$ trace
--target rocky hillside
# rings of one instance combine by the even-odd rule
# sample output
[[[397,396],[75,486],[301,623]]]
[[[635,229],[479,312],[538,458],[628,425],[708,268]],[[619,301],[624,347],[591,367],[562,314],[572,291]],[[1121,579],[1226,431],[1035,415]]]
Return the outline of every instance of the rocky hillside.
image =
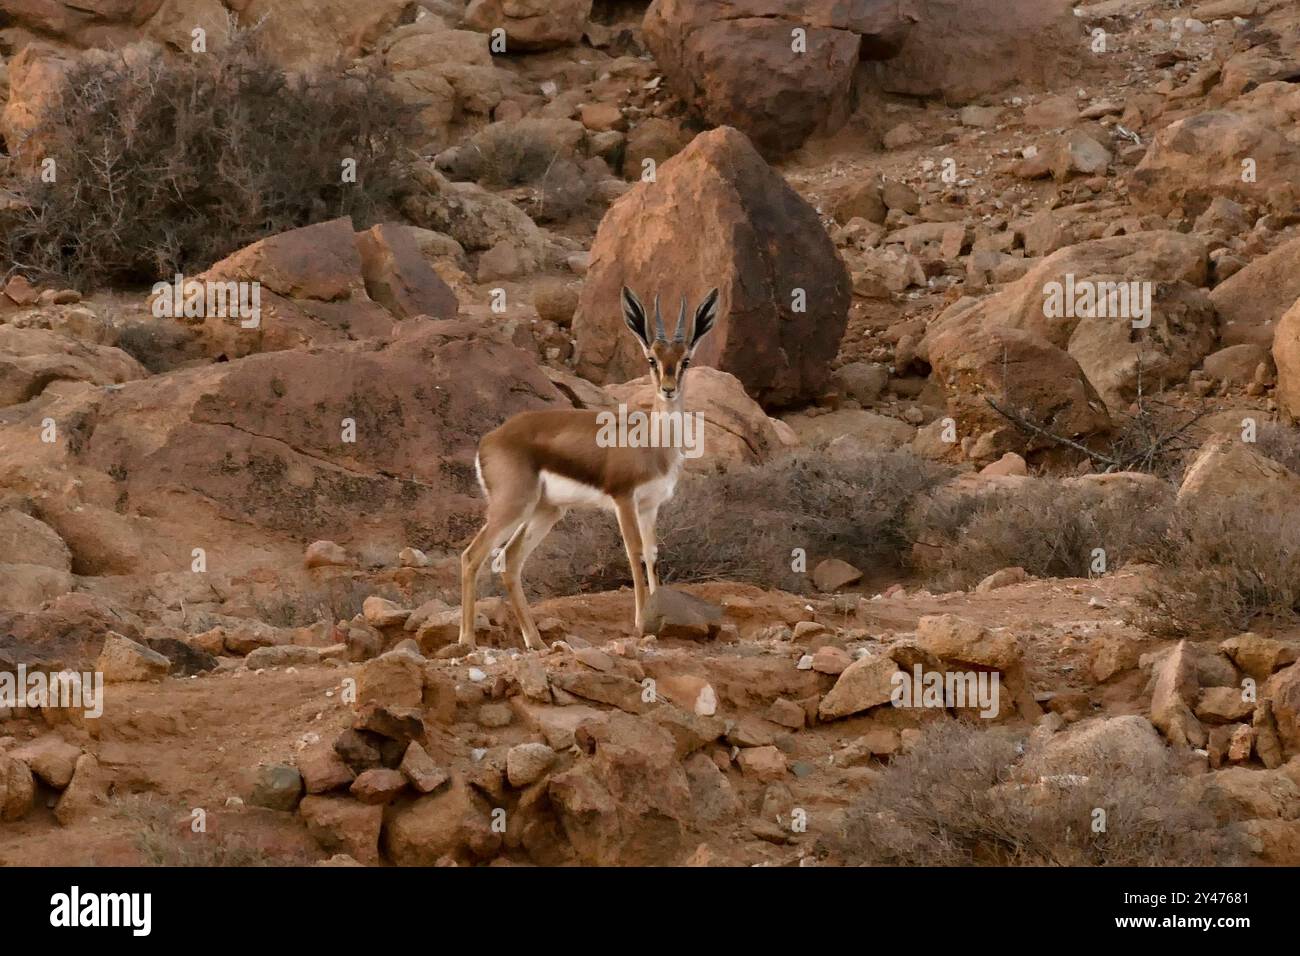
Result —
[[[0,0],[0,800],[0,864],[837,865],[1300,863],[1300,8],[1290,0],[807,0],[137,0],[108,4]],[[654,388],[618,305],[623,285],[669,304],[721,290],[720,316],[686,379],[686,407],[705,416],[705,442],[659,522],[661,575],[644,634],[634,632],[631,577],[612,516],[570,514],[529,564],[525,577],[547,651],[528,651],[496,581],[477,607],[479,650],[458,646],[460,553],[483,521],[474,450],[484,434],[521,410],[649,406]]]

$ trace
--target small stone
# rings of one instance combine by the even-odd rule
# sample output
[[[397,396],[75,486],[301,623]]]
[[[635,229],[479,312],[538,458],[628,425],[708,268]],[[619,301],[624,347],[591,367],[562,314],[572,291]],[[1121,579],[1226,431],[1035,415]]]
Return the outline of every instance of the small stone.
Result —
[[[410,610],[402,608],[394,602],[376,595],[371,595],[364,600],[362,610],[363,616],[367,623],[376,628],[383,628],[404,625],[411,614]]]
[[[66,741],[57,734],[51,733],[10,750],[8,755],[24,762],[38,779],[54,789],[64,790],[72,780],[77,760],[81,753],[81,748]]]
[[[309,794],[321,793],[348,786],[356,776],[332,746],[318,745],[305,750],[296,757],[297,768],[302,778],[305,790]]]
[[[839,559],[831,558],[822,561],[815,567],[812,576],[814,586],[820,591],[827,593],[837,591],[856,583],[862,579],[862,571]]]
[[[810,669],[822,674],[835,675],[842,674],[852,663],[852,657],[843,649],[833,645],[825,645],[817,650],[812,656],[810,664]]]
[[[738,761],[742,771],[745,775],[764,782],[784,779],[787,773],[787,763],[784,755],[776,746],[763,746],[742,749]]]
[[[899,669],[893,660],[883,656],[866,656],[856,661],[841,673],[835,685],[819,704],[818,714],[821,719],[828,720],[853,714],[887,702],[891,699],[894,685],[893,676]]]
[[[401,550],[398,555],[399,564],[404,567],[408,567],[419,568],[426,567],[430,564],[430,560],[424,552],[418,549],[410,547],[406,547]]]
[[[493,702],[482,705],[478,710],[477,721],[481,726],[494,729],[508,726],[513,718],[513,712],[508,704],[501,702]]]
[[[165,656],[119,634],[109,631],[95,667],[102,675],[105,683],[116,683],[155,680],[165,677],[171,669],[171,663]]]
[[[400,771],[383,768],[374,768],[364,772],[357,777],[350,787],[350,793],[362,803],[370,805],[380,805],[388,803],[405,787],[406,778]]]
[[[297,768],[286,764],[278,764],[260,767],[249,801],[253,805],[281,811],[293,811],[296,807],[303,793],[303,778]]]
[[[449,780],[449,775],[446,770],[438,766],[418,742],[413,741],[407,748],[399,768],[415,789],[423,793],[430,793],[439,788]]]
[[[334,542],[326,540],[319,540],[309,545],[304,554],[304,565],[308,568],[331,566],[347,566],[351,564],[346,552],[341,546]]]
[[[977,593],[986,593],[1007,586],[1025,581],[1028,576],[1024,568],[1020,567],[1008,567],[992,573],[980,581],[975,589]]]
[[[765,716],[769,721],[794,730],[801,730],[805,725],[807,716],[803,707],[785,698],[777,698],[770,706]]]
[[[525,787],[539,780],[555,761],[557,755],[552,748],[544,744],[535,742],[521,744],[510,748],[506,756],[506,768],[507,778],[511,786],[518,788]]]

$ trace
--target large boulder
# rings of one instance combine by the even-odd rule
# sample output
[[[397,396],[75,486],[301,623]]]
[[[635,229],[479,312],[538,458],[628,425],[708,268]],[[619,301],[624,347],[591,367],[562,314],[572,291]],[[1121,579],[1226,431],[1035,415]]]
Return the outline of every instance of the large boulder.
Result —
[[[1111,422],[1105,405],[1074,358],[1041,336],[1014,328],[976,326],[970,329],[952,328],[933,337],[928,348],[933,380],[941,390],[961,436],[989,436],[985,454],[988,458],[1007,451],[1029,452],[1052,446],[1051,440],[1043,436],[1023,434],[988,403],[992,402],[1007,413],[1018,415],[1039,428],[1063,438],[1078,439],[1108,430]]]
[[[1300,477],[1281,464],[1258,453],[1233,435],[1213,435],[1200,449],[1187,467],[1177,494],[1177,501],[1196,507],[1213,508],[1225,499],[1244,496],[1256,500],[1264,512],[1289,513],[1300,496]]]
[[[0,325],[0,408],[25,402],[37,396],[53,382],[85,382],[96,385],[120,384],[146,377],[147,372],[134,358],[117,348],[82,342],[51,330]]]
[[[1070,308],[1058,316],[1048,303],[1058,291],[1064,305],[1072,288],[1076,291],[1073,304],[1080,304],[1082,292],[1090,282],[1097,289],[1104,282],[1184,283],[1197,288],[1205,286],[1208,276],[1208,247],[1202,238],[1171,231],[1151,231],[1134,234],[1091,240],[1064,247],[1038,261],[1020,278],[993,295],[979,300],[959,300],[933,323],[920,343],[919,353],[923,358],[929,340],[939,333],[958,327],[1002,326],[1031,332],[1066,350],[1085,309]]]
[[[402,210],[406,218],[418,226],[451,236],[468,252],[486,251],[507,245],[514,250],[522,273],[534,272],[544,261],[546,245],[543,233],[526,213],[503,196],[495,194],[472,182],[451,182],[430,163],[417,163],[412,168],[408,191],[402,198]]]
[[[273,51],[278,62],[287,67],[304,69],[313,66],[328,66],[342,58],[350,60],[368,50],[398,22],[408,5],[406,0],[375,0],[362,4],[349,0],[248,0],[238,3],[232,1],[225,5],[238,10],[241,22],[250,23],[264,22],[261,28],[268,48]]]
[[[1148,395],[1185,381],[1188,375],[1214,347],[1217,336],[1217,316],[1206,293],[1185,283],[1162,283],[1153,284],[1149,315],[1139,321],[1149,324],[1138,330],[1128,318],[1090,315],[1079,320],[1068,342],[1067,351],[1078,363],[1086,376],[1113,414],[1123,412],[1141,391]]]
[[[193,281],[159,283],[150,301],[153,314],[195,326],[207,355],[232,358],[260,352],[300,348],[392,335],[395,321],[423,315],[435,318],[454,318],[458,310],[457,298],[424,258],[409,227],[387,222],[355,234],[350,220],[345,217],[282,232],[254,242],[213,265]],[[196,315],[188,315],[187,296],[199,290],[208,298]],[[225,307],[216,290],[241,308]]]
[[[704,428],[700,456],[686,459],[686,467],[711,470],[736,464],[761,464],[771,459],[785,447],[774,423],[745,391],[740,382],[731,374],[706,366],[696,366],[687,374],[684,404],[686,412],[703,414]],[[655,400],[655,388],[648,375],[624,384],[608,386],[606,392],[630,410],[651,411]]]
[[[617,712],[609,714],[598,735],[594,755],[549,778],[547,791],[564,834],[581,862],[587,865],[668,865],[680,863],[686,849],[687,830],[693,823],[692,792],[686,773],[679,761],[672,733],[650,721]]]
[[[1255,259],[1213,289],[1210,298],[1220,317],[1220,340],[1225,345],[1251,343],[1266,347],[1275,346],[1284,339],[1277,334],[1280,320],[1300,297],[1300,237],[1282,244],[1267,254]],[[1288,331],[1286,339],[1294,338],[1294,331]]]
[[[577,43],[582,37],[592,5],[592,0],[472,0],[465,12],[463,24],[467,28],[489,33],[498,28],[504,28],[506,35],[506,52],[544,50]]]
[[[1274,206],[1289,211],[1295,198],[1286,186],[1300,181],[1300,149],[1263,119],[1226,111],[1209,111],[1176,121],[1158,132],[1141,162],[1131,175],[1130,192],[1140,203],[1162,214],[1180,207],[1189,218],[1199,215],[1216,198],[1227,197],[1245,206],[1259,208]]]
[[[629,286],[647,302],[661,295],[670,324],[676,319],[678,298],[685,295],[693,307],[713,286],[721,289],[720,319],[700,346],[695,361],[730,372],[765,406],[784,406],[818,394],[829,378],[829,364],[837,352],[846,324],[851,295],[849,274],[814,210],[763,160],[746,137],[737,130],[725,127],[699,135],[688,147],[659,168],[656,181],[639,183],[613,205],[600,224],[574,324],[579,350],[578,373],[598,382],[620,381],[646,372],[641,348],[624,324],[619,305],[620,288]]]
[[[1087,241],[1059,249],[1033,266],[1023,277],[983,300],[960,299],[933,323],[918,346],[918,354],[936,363],[935,344],[942,340],[944,348],[937,361],[949,364],[966,342],[973,351],[994,330],[1023,331],[1068,353],[1112,411],[1126,406],[1136,393],[1139,377],[1146,393],[1184,380],[1214,346],[1217,331],[1216,312],[1200,288],[1207,281],[1208,249],[1203,239],[1170,231],[1157,231]],[[1018,389],[1028,390],[1019,378],[1006,379]],[[1094,295],[1092,306],[1085,293]]]
[[[1272,346],[1272,354],[1277,370],[1277,399],[1284,412],[1294,420],[1300,418],[1300,297],[1282,316],[1277,326]]]
[[[188,50],[191,39],[190,32],[196,25],[206,28],[208,49],[215,49],[224,40],[230,10],[237,11],[243,24],[263,23],[260,33],[281,64],[300,68],[333,63],[341,56],[351,60],[397,22],[407,5],[406,0],[377,0],[363,5],[344,0],[136,0],[19,0],[5,5],[6,26],[19,26],[72,46],[112,48],[140,39],[141,33]]]
[[[1072,9],[1073,0],[919,0],[905,5],[916,22],[906,34],[897,55],[864,65],[864,71],[886,92],[925,97],[939,97],[949,103],[966,102],[1017,84],[1044,85],[1063,75],[1078,72],[1083,40]]]
[[[645,39],[672,89],[711,124],[735,126],[745,132],[766,155],[773,156],[798,148],[811,133],[841,125],[849,115],[853,77],[860,59],[886,56],[896,52],[912,21],[898,0],[804,0],[654,0],[644,19]],[[805,49],[800,50],[795,30],[804,30]]]
[[[59,52],[44,44],[34,43],[26,46],[7,62],[8,96],[0,115],[0,135],[4,140],[7,153],[29,166],[39,163],[42,151],[40,143],[30,139],[41,122],[42,114],[57,100],[70,62]]]
[[[1263,697],[1270,701],[1279,736],[1287,757],[1300,753],[1300,664],[1294,664],[1270,677],[1263,687]]]
[[[192,286],[184,282],[178,296],[175,284],[159,285],[150,305],[154,313],[197,324],[209,355],[232,358],[259,352],[300,348],[367,337],[391,335],[394,317],[367,296],[361,256],[350,219],[341,218],[272,235],[236,251],[195,278],[208,290],[239,282],[241,310],[204,307],[202,316],[177,315],[179,301]],[[246,313],[251,304],[260,309],[256,317]]]
[[[37,516],[57,530],[72,550],[74,570],[85,575],[190,569],[192,548],[205,548],[208,569],[229,571],[276,555],[297,565],[305,543],[323,538],[392,555],[402,542],[421,547],[455,544],[474,530],[482,507],[473,464],[477,440],[513,413],[564,402],[531,356],[489,331],[459,319],[402,321],[396,339],[312,350],[270,352],[126,384],[114,390],[90,390],[44,399],[0,427],[0,486],[42,502]],[[60,440],[47,444],[36,439],[46,416],[57,422]]]

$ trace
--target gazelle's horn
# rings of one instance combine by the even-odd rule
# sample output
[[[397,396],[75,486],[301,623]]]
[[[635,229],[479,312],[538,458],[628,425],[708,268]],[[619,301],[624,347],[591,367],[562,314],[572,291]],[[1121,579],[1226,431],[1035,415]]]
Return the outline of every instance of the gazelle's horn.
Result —
[[[685,341],[687,317],[687,301],[685,296],[682,297],[681,309],[674,337],[674,342],[681,343]]]
[[[662,314],[660,310],[660,298],[656,294],[655,302],[656,341],[667,341],[665,329]]]

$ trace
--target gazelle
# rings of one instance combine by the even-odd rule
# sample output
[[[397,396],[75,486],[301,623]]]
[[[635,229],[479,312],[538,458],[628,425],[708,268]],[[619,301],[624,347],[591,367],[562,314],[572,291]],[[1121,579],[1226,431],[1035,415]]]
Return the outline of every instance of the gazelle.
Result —
[[[485,524],[461,555],[462,615],[459,639],[462,646],[475,647],[474,617],[477,574],[488,555],[500,553],[502,575],[508,597],[528,649],[544,648],[522,589],[521,571],[529,555],[571,507],[603,507],[615,511],[633,577],[637,634],[642,633],[645,598],[658,587],[656,524],[659,509],[673,494],[683,459],[682,447],[623,447],[600,441],[602,413],[594,410],[545,410],[518,414],[481,439],[475,465],[488,504]],[[719,296],[717,288],[709,292],[688,322],[687,303],[683,300],[674,337],[668,340],[656,296],[653,330],[643,304],[629,288],[621,289],[623,318],[642,346],[656,390],[652,415],[676,412],[683,416],[684,377],[697,344],[715,323]]]

